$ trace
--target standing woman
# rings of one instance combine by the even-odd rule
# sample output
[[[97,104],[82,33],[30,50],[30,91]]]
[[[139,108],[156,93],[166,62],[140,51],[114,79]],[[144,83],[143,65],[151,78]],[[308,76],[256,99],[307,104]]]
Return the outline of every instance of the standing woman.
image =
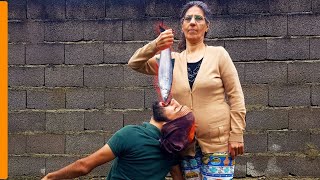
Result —
[[[175,59],[174,64],[172,92],[172,96],[182,104],[191,108],[196,118],[196,144],[185,150],[182,168],[186,179],[232,179],[234,171],[234,157],[244,153],[243,133],[245,126],[245,116],[246,112],[243,94],[237,71],[227,51],[222,47],[207,46],[203,41],[209,29],[209,22],[207,17],[211,14],[206,4],[200,1],[191,1],[184,6],[181,13],[181,24],[183,37],[178,47],[183,51],[180,53],[172,52],[173,59]],[[168,29],[160,34],[157,38],[136,51],[128,63],[131,68],[139,72],[156,76],[158,67],[157,60],[159,57],[158,52],[169,47],[173,44],[174,36],[172,30]]]

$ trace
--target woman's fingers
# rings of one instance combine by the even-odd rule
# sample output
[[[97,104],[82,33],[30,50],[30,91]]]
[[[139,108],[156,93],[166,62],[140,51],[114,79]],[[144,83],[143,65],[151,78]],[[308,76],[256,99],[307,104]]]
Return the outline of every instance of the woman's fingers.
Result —
[[[235,157],[244,153],[244,143],[233,142],[229,142],[229,152],[232,157],[233,160],[234,158]]]
[[[242,142],[241,145],[239,147],[239,155],[245,154],[244,153],[244,144]]]
[[[156,41],[156,45],[158,50],[163,50],[170,47],[171,46],[172,46],[174,40],[174,36],[171,29],[169,29],[161,33],[160,34],[157,38]]]

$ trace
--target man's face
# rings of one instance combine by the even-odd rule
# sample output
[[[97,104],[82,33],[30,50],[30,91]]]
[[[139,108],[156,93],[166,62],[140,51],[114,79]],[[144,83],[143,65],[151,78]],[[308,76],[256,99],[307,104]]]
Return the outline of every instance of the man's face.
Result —
[[[163,115],[169,120],[173,120],[178,118],[182,115],[179,112],[181,111],[183,106],[178,103],[175,99],[172,99],[168,105],[164,105],[166,104],[162,102],[159,102],[160,106],[163,107]]]

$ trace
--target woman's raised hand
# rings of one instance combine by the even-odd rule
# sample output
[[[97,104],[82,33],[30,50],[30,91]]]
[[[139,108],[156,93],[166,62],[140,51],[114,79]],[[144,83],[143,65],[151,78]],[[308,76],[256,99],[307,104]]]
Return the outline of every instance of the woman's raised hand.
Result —
[[[163,32],[161,33],[160,34],[155,40],[156,42],[156,47],[158,51],[160,51],[168,48],[172,46],[174,39],[174,37],[172,29],[168,29]]]

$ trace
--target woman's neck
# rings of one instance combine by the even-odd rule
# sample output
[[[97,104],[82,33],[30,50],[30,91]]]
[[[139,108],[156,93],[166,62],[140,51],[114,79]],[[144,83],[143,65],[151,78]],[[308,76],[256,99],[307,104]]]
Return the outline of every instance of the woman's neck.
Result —
[[[205,53],[206,45],[202,42],[194,44],[187,43],[189,44],[187,44],[186,53],[186,59],[188,63],[193,63],[198,61],[204,57]]]
[[[204,49],[205,47],[205,45],[203,41],[196,43],[191,44],[193,43],[187,43],[186,48],[186,50],[188,54],[192,54],[192,53],[200,51]]]

